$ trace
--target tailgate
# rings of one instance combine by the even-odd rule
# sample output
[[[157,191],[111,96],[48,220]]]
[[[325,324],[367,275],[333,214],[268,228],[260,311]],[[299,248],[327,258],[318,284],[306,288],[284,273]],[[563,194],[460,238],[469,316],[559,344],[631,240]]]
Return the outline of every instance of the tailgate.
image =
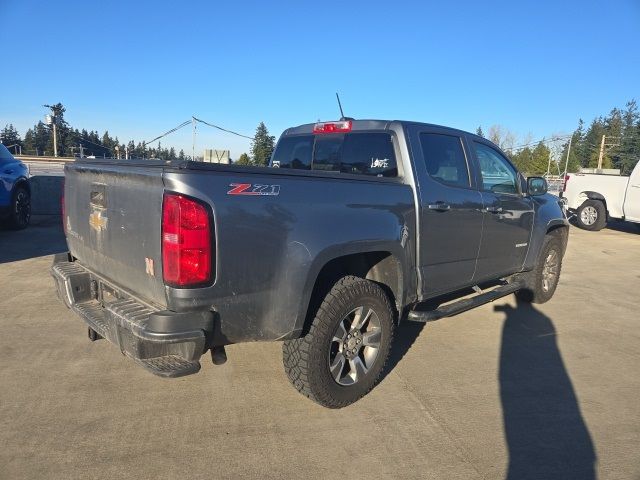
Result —
[[[163,190],[163,165],[139,166],[120,164],[73,164],[65,167],[65,224],[67,240],[70,251],[84,266],[144,300],[165,307],[166,303],[162,274],[161,253],[161,221]]]

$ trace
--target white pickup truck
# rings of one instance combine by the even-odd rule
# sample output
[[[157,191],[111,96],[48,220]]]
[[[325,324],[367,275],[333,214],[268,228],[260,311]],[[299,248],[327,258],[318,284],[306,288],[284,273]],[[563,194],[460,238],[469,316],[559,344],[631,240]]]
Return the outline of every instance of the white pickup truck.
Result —
[[[576,214],[576,221],[578,226],[587,230],[598,231],[605,227],[609,218],[619,219],[640,224],[640,162],[635,167],[630,176],[603,174],[582,173],[568,174],[565,178],[564,190],[562,195],[566,200],[566,205],[569,211]]]

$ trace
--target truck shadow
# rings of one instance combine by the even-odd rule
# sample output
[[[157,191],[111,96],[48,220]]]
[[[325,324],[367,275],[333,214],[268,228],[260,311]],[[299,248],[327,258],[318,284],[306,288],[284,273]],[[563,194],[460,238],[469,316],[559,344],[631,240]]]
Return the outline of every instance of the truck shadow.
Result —
[[[505,313],[506,318],[503,326],[499,373],[500,395],[503,409],[504,429],[509,452],[508,480],[532,478],[594,479],[596,455],[590,434],[582,416],[574,389],[557,344],[556,331],[551,319],[529,304],[519,303],[517,308],[507,305],[495,306],[494,310]]]
[[[503,413],[504,429],[509,456],[506,480],[537,479],[574,479],[587,480],[596,478],[595,471],[596,455],[590,434],[582,415],[574,389],[557,344],[556,331],[551,319],[529,304],[519,303],[515,308],[510,305],[494,306],[495,310],[506,315],[502,333],[498,378]],[[388,375],[398,364],[413,345],[424,328],[425,324],[406,321],[398,328],[389,360],[383,376]]]

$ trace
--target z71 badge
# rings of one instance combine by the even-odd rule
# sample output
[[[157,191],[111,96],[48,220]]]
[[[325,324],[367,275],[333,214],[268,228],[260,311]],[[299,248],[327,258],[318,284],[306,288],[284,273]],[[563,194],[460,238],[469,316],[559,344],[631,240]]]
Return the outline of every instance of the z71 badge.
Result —
[[[239,195],[262,196],[275,196],[279,195],[280,187],[279,185],[265,185],[259,184],[237,183],[233,183],[228,185],[232,188],[226,193],[229,195]]]

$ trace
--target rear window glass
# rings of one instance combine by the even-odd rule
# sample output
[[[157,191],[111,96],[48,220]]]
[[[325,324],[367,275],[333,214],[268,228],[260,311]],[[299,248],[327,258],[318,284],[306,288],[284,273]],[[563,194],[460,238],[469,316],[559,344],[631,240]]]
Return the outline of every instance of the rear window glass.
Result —
[[[316,137],[313,159],[313,164],[312,168],[315,170],[332,171],[340,171],[340,160],[341,152],[340,152],[345,135],[337,134],[332,135],[320,135]]]
[[[271,162],[272,167],[288,168],[303,169],[307,170],[311,168],[311,160],[314,138],[311,134],[306,136],[295,136],[283,137],[278,143]]]
[[[273,167],[317,170],[376,176],[393,177],[397,176],[397,169],[396,158],[391,134],[382,132],[355,132],[344,134],[314,135],[284,137],[279,142],[272,160]]]
[[[351,173],[390,177],[397,176],[397,170],[395,154],[391,136],[386,133],[354,133],[346,135],[343,144],[341,163],[340,170],[345,173]]]

